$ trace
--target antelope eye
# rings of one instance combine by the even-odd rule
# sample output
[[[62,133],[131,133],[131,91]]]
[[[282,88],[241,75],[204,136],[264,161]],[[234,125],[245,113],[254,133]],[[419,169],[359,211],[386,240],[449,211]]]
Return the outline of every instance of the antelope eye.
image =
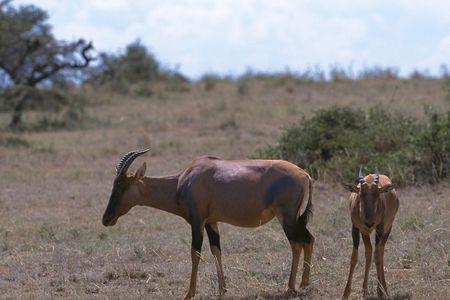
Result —
[[[119,187],[123,187],[126,181],[124,178],[120,177],[116,179],[115,178],[114,185]]]

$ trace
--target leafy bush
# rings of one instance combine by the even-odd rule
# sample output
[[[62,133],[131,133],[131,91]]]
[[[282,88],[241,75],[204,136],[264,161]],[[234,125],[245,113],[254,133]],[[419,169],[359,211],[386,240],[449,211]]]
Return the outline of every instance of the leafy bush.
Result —
[[[60,109],[54,115],[46,114],[35,124],[30,124],[27,129],[33,131],[49,130],[64,129],[77,129],[86,127],[87,123],[92,120],[86,110],[86,98],[79,94],[74,94],[76,95],[71,96],[69,101],[64,108]]]
[[[444,88],[446,92],[446,98],[449,102],[450,100],[450,77],[446,77],[444,83]]]
[[[360,79],[398,79],[399,77],[399,71],[398,69],[393,67],[388,67],[374,66],[370,68],[366,68],[360,71],[357,78]]]
[[[0,146],[7,147],[16,148],[21,147],[26,148],[30,147],[31,143],[29,141],[22,137],[14,135],[9,135],[11,134],[6,135],[0,134]]]
[[[416,171],[421,172],[422,177],[428,178],[433,182],[437,182],[440,178],[444,178],[450,176],[450,112],[440,114],[433,112],[427,113],[428,121],[415,142],[421,151],[421,159],[419,163],[421,167]]]
[[[217,83],[221,81],[221,80],[220,76],[213,74],[206,74],[202,76],[199,82],[203,87],[203,89],[207,92],[213,91],[217,84]]]
[[[99,56],[99,64],[89,70],[88,81],[100,85],[108,83],[112,84],[112,86],[131,83],[152,81],[158,79],[161,75],[161,68],[159,63],[153,54],[138,40],[126,46],[125,53],[118,55],[102,52]]]
[[[285,128],[276,146],[269,146],[259,151],[257,156],[264,158],[276,158],[288,160],[307,170],[314,178],[329,179],[343,181],[351,181],[355,179],[355,172],[363,165],[369,173],[377,169],[395,179],[396,183],[409,184],[416,183],[421,181],[434,182],[449,175],[450,159],[450,114],[444,115],[429,112],[427,124],[423,124],[414,119],[397,114],[393,114],[378,108],[372,108],[366,112],[362,110],[348,107],[334,107],[317,111],[313,117],[309,119],[303,117],[298,124]]]
[[[136,88],[134,92],[134,93],[137,97],[148,98],[152,97],[154,94],[154,92],[148,84],[139,84]]]

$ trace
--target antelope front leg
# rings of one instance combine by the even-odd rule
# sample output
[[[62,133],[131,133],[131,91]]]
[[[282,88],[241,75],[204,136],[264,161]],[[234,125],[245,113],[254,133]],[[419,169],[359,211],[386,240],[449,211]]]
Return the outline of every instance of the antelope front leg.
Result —
[[[221,297],[225,294],[226,288],[224,276],[221,258],[220,236],[217,223],[213,223],[211,224],[206,224],[205,227],[208,235],[211,251],[213,255],[215,262],[218,277],[219,291]]]
[[[358,259],[358,250],[359,246],[360,238],[359,230],[354,226],[352,226],[352,232],[353,248],[351,257],[350,268],[348,276],[347,282],[342,299],[348,299],[349,296],[351,292],[352,279],[355,266],[357,265]]]
[[[199,225],[199,222],[192,222],[191,226],[192,230],[192,243],[191,250],[192,268],[189,289],[187,293],[184,298],[185,300],[191,298],[195,296],[196,288],[196,284],[198,267],[201,257],[201,251],[203,240],[203,227]]]
[[[365,235],[363,234],[362,236],[365,248],[365,268],[363,286],[363,296],[366,297],[368,293],[368,276],[369,276],[372,259],[372,246],[369,235]]]
[[[384,261],[385,243],[387,241],[382,241],[382,243],[380,251],[380,255],[381,263],[380,267],[381,271],[381,279],[382,279],[381,283],[384,290],[385,295],[388,296],[389,296],[385,279],[384,266]]]
[[[390,228],[387,233],[383,233],[381,227],[377,232],[376,239],[375,258],[375,262],[376,266],[378,283],[377,286],[377,292],[379,299],[383,299],[384,296],[388,296],[387,288],[385,279],[384,268],[384,256],[385,244],[387,240],[390,233]]]

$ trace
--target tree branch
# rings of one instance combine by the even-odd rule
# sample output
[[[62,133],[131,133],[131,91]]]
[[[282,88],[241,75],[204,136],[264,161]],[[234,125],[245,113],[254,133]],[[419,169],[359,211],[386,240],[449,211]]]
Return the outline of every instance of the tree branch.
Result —
[[[34,66],[33,70],[30,77],[27,81],[29,85],[34,86],[40,82],[54,75],[60,71],[64,69],[81,69],[87,67],[94,58],[90,57],[88,54],[89,51],[93,49],[92,41],[85,45],[84,40],[79,40],[78,42],[63,49],[61,54],[71,55],[75,50],[81,46],[83,46],[80,53],[83,59],[83,62],[78,62],[75,57],[75,62],[59,62],[51,61],[51,58],[55,57],[57,53],[49,54],[50,57],[48,61],[40,65]]]

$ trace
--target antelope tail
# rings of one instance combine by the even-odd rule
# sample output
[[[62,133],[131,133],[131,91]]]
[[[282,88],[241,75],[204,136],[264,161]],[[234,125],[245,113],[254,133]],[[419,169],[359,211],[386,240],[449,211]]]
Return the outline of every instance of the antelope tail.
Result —
[[[297,224],[298,223],[306,225],[310,220],[313,216],[313,205],[312,201],[313,187],[313,180],[310,176],[309,178],[309,182],[308,201],[304,211],[303,212],[298,218]],[[299,213],[301,208],[300,206],[298,214]]]

